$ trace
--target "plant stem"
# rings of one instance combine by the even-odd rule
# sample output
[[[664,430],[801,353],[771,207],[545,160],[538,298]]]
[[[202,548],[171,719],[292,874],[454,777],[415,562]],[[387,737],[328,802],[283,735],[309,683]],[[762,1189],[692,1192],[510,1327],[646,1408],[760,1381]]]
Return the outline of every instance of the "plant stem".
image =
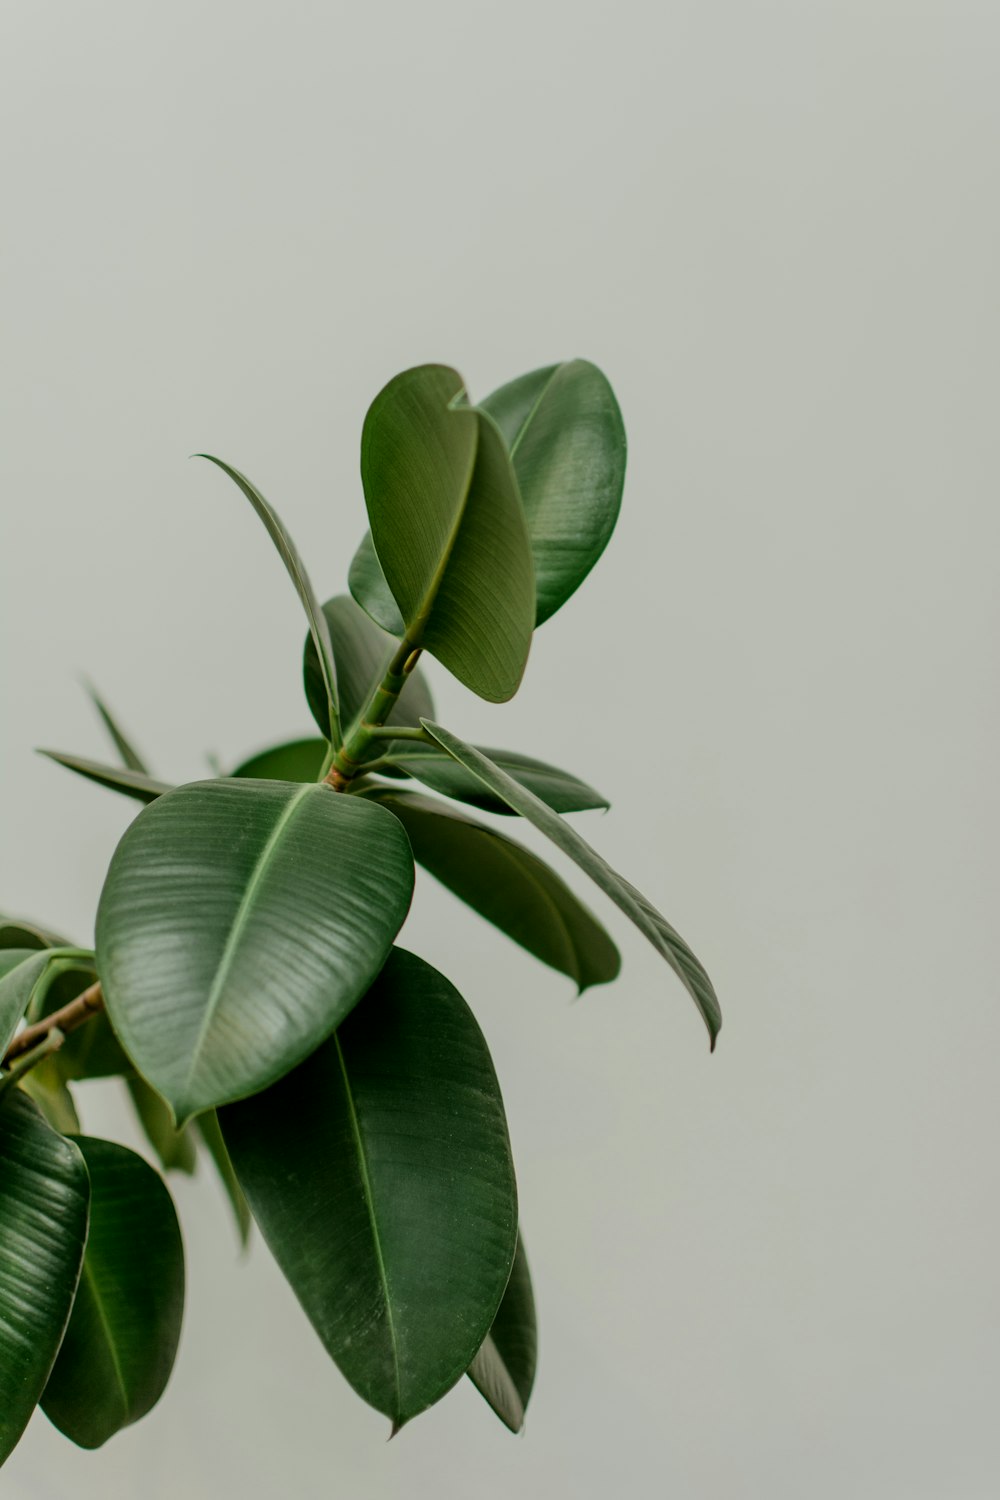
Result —
[[[57,1027],[52,1027],[46,1033],[43,1039],[28,1051],[20,1053],[11,1067],[0,1076],[0,1096],[8,1088],[17,1082],[32,1069],[61,1047],[65,1039],[64,1033]]]
[[[384,730],[385,723],[419,658],[420,649],[405,636],[389,663],[381,682],[375,687],[367,704],[344,738],[344,743],[334,756],[324,781],[335,790],[343,792],[362,768],[366,753],[374,741],[397,736],[397,732]],[[412,738],[423,735],[423,731],[410,728],[398,731],[398,738]]]
[[[50,1033],[57,1030],[64,1034],[73,1031],[104,1009],[104,1000],[100,982],[95,982],[69,1003],[37,1023],[22,1030],[11,1043],[3,1059],[3,1066],[9,1067],[12,1060],[30,1051],[49,1037]]]

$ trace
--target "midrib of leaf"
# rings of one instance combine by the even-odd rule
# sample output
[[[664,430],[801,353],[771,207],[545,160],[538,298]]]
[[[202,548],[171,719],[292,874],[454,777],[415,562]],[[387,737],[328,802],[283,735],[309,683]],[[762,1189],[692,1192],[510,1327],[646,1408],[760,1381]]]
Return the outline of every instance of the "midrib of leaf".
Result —
[[[290,821],[305,797],[315,790],[315,784],[306,783],[291,799],[275,825],[255,865],[245,889],[229,932],[210,992],[184,1084],[185,1091],[190,1089],[204,1045],[239,943],[274,851]]]
[[[364,1198],[369,1218],[378,1272],[386,1308],[386,1315],[393,1361],[394,1380],[396,1395],[396,1411],[394,1425],[401,1415],[401,1394],[398,1343],[393,1316],[386,1268],[383,1256],[366,1156],[353,1095],[339,1038],[335,1032],[333,1036],[344,1086],[352,1132],[356,1148]]]
[[[463,523],[474,478],[479,449],[479,419],[476,415],[476,441],[465,485],[463,498],[457,510],[450,534],[424,596],[414,618],[415,634],[408,632],[410,640],[416,645],[422,637],[446,572]],[[453,405],[449,402],[449,410],[454,410]]]
[[[521,442],[536,414],[541,404],[564,365],[560,363],[555,368],[539,394],[525,418],[510,448],[510,456],[512,461]]]
[[[118,1386],[121,1393],[124,1413],[129,1413],[129,1396],[111,1327],[92,1269],[85,1255],[82,1274],[86,1281],[105,1335],[105,1339]]]

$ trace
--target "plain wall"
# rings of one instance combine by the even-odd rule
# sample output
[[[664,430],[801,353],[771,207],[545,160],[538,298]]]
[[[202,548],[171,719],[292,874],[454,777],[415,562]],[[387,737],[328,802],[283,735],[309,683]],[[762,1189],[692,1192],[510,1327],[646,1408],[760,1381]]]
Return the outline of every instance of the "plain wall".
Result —
[[[2,760],[0,905],[88,939],[104,869],[135,807],[35,757],[35,745],[106,755],[80,676],[90,674],[164,778],[200,778],[207,749],[226,761],[311,727],[297,675],[304,626],[294,594],[258,522],[223,476],[186,455],[209,448],[253,475],[291,527],[322,595],[339,590],[364,524],[357,446],[366,405],[396,370],[431,359],[457,365],[476,395],[534,366],[580,354],[604,367],[620,398],[631,444],[625,504],[609,553],[579,595],[537,635],[523,691],[503,709],[480,703],[432,665],[440,718],[466,737],[538,753],[603,787],[615,806],[580,829],[678,924],[715,976],[726,1019],[716,1056],[684,991],[649,947],[574,871],[567,878],[606,918],[625,955],[623,978],[572,1003],[572,988],[425,880],[404,939],[462,987],[487,1033],[505,1092],[540,1316],[541,1369],[523,1440],[509,1437],[467,1383],[394,1440],[330,1365],[259,1240],[245,1265],[211,1176],[175,1183],[189,1252],[189,1301],[178,1369],[157,1411],[95,1455],[77,1452],[38,1414],[2,1477],[4,1500],[104,1497],[580,1497],[669,1495],[691,1500],[985,1500],[998,1494],[997,785],[998,167],[1000,9],[963,0],[463,4],[7,3],[2,11]],[[80,1090],[89,1130],[127,1130],[114,1089]]]

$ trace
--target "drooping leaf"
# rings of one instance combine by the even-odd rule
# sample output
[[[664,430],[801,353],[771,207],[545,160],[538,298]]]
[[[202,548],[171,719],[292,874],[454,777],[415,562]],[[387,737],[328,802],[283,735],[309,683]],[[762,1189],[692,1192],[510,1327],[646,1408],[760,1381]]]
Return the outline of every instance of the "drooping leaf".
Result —
[[[275,511],[248,478],[220,459],[209,454],[197,454],[217,466],[232,479],[249,501],[263,523],[295,586],[305,611],[320,666],[334,742],[339,746],[340,738],[336,672],[327,624],[301,559],[289,534]]]
[[[241,1246],[245,1248],[249,1240],[252,1224],[252,1218],[249,1207],[232,1165],[219,1124],[217,1111],[209,1110],[198,1116],[190,1127],[200,1136],[214,1163],[232,1207]]]
[[[73,755],[42,748],[39,753],[59,764],[106,788],[117,791],[145,803],[151,802],[170,788],[170,784],[162,782],[142,772],[111,766]]]
[[[63,1134],[78,1134],[81,1128],[79,1119],[70,1089],[58,1066],[57,1053],[36,1064],[20,1078],[19,1085],[34,1101],[50,1126]]]
[[[515,1253],[516,1193],[502,1100],[484,1038],[464,1000],[447,980],[420,959],[396,949],[369,993],[338,1031],[301,1067],[269,1091],[219,1112],[235,1168],[263,1234],[330,1355],[360,1395],[400,1426],[440,1398],[469,1367],[496,1315]]]
[[[404,741],[391,742],[388,752],[393,768],[400,770],[437,792],[489,812],[504,815],[514,815],[514,809],[437,746],[426,746]],[[609,807],[607,800],[591,787],[572,775],[531,757],[514,752],[482,748],[482,753],[537,796],[557,813]]]
[[[327,750],[327,741],[316,738],[306,738],[283,743],[264,750],[243,762],[231,773],[234,777],[246,779],[281,780],[295,782],[314,782],[318,780]]]
[[[403,372],[384,388],[370,408],[363,428],[361,470],[375,552],[401,614],[411,644],[425,646],[464,684],[488,701],[505,701],[517,690],[527,659],[535,613],[533,568],[524,513],[505,443],[491,418],[467,405],[460,375],[446,367],[429,365]],[[379,610],[362,594],[361,604],[376,617]]]
[[[510,839],[443,804],[413,793],[384,791],[374,795],[403,822],[416,860],[462,900],[543,962],[568,976],[581,992],[590,986],[612,981],[620,970],[620,956],[609,935],[559,876],[530,851]]]
[[[87,1169],[76,1145],[48,1127],[33,1102],[18,1087],[5,1093],[0,1108],[0,1464],[15,1447],[43,1391],[66,1328],[79,1278],[87,1232],[89,1188]]]
[[[132,1073],[125,1080],[137,1116],[146,1137],[165,1171],[177,1170],[190,1175],[195,1171],[196,1152],[191,1125],[179,1131],[175,1128],[169,1108],[156,1092],[139,1075]]]
[[[503,1423],[516,1433],[521,1430],[534,1382],[537,1353],[537,1333],[534,1300],[529,1271],[520,1234],[511,1276],[492,1327],[468,1371],[469,1377]]]
[[[362,712],[374,687],[381,681],[394,650],[393,644],[349,595],[339,595],[322,605],[330,631],[337,672],[343,725],[349,726]],[[388,724],[417,725],[420,717],[432,715],[432,699],[424,676],[418,667],[410,673],[388,720]],[[306,696],[317,724],[326,733],[322,687],[315,650],[310,637],[305,644],[303,671]]]
[[[406,632],[406,626],[386,579],[376,553],[370,530],[363,538],[351,562],[348,578],[349,589],[358,604],[375,623],[390,635],[401,640]]]
[[[324,1039],[365,992],[384,960],[409,906],[413,881],[412,855],[397,819],[371,802],[335,793],[325,785],[228,779],[182,786],[149,805],[127,830],[112,859],[97,914],[97,953],[106,1004],[117,1035],[138,1069],[170,1104],[179,1127],[197,1112],[257,1091],[281,1077]]]
[[[626,437],[614,392],[602,372],[587,361],[574,360],[526,374],[500,388],[480,404],[496,421],[509,447],[527,518],[536,578],[537,602],[536,626],[544,622],[574,593],[601,555],[614,528],[620,508],[626,461]]]
[[[87,965],[92,963],[92,956],[84,950],[56,948],[5,950],[5,963],[9,961],[13,952],[19,955],[19,961],[0,971],[0,1059],[4,1056],[21,1021],[37,997],[44,996],[47,987],[62,971],[87,972]]]
[[[41,1399],[42,1408],[57,1428],[78,1445],[92,1450],[149,1412],[160,1398],[173,1367],[180,1331],[184,1297],[184,1260],[180,1231],[171,1197],[158,1173],[134,1152],[112,1142],[81,1136],[74,1141],[85,1161],[91,1184],[90,1225],[82,1273],[65,1336]]]
[[[706,1024],[713,1049],[721,1024],[721,1013],[715,992],[706,972],[687,944],[646,898],[617,873],[577,832],[526,788],[489,760],[482,752],[467,744],[443,727],[424,720],[422,725],[443,748],[513,808],[537,827],[582,868],[639,929],[672,967],[691,995]]]
[[[108,707],[91,684],[87,684],[87,691],[124,766],[131,771],[148,776],[148,767],[124,733]]]

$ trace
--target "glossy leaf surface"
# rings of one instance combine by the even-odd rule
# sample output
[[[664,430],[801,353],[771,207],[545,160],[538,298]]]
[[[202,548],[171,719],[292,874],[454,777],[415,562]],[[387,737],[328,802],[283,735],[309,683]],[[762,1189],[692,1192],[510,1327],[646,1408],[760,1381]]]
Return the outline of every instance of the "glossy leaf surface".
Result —
[[[82,1136],[74,1141],[85,1160],[91,1183],[90,1225],[82,1272],[69,1323],[40,1404],[55,1426],[79,1446],[92,1449],[146,1414],[160,1398],[173,1367],[180,1331],[184,1297],[184,1261],[180,1232],[172,1200],[161,1178],[139,1155],[113,1142]]]
[[[537,827],[579,865],[640,930],[671,966],[690,993],[706,1024],[713,1049],[721,1024],[721,1013],[715,992],[706,972],[687,944],[646,898],[613,869],[579,834],[526,788],[514,780],[479,751],[439,725],[423,721],[425,728],[442,747],[513,808]]]
[[[251,504],[266,528],[298,593],[308,620],[310,632],[315,644],[326,696],[329,721],[335,726],[339,724],[337,685],[332,648],[325,619],[302,561],[289,534],[274,509],[247,477],[220,459],[209,454],[198,454],[218,467],[231,478]],[[339,730],[334,730],[335,736],[339,740]]]
[[[327,741],[313,737],[286,742],[266,749],[241,763],[231,774],[242,779],[282,780],[296,782],[314,782],[318,780],[327,751]]]
[[[191,784],[170,792],[146,808],[127,830],[111,862],[96,920],[98,961],[106,1004],[116,1032],[138,1069],[172,1106],[178,1126],[200,1111],[265,1088],[312,1051],[346,1015],[376,975],[407,912],[413,884],[412,858],[404,833],[390,813],[368,801],[336,794],[327,786],[232,779]]]
[[[170,784],[162,782],[142,772],[110,765],[70,754],[47,749],[40,749],[39,753],[103,787],[117,791],[147,804],[170,789]]]
[[[537,1332],[534,1299],[526,1255],[519,1235],[511,1276],[492,1327],[468,1372],[470,1378],[504,1424],[514,1432],[521,1430],[534,1382],[537,1356]]]
[[[505,701],[517,690],[526,663],[535,616],[533,566],[525,518],[506,445],[491,418],[463,404],[464,390],[459,374],[443,366],[422,366],[395,377],[373,401],[363,428],[361,471],[375,551],[412,643],[425,646],[464,684],[488,701]]]
[[[395,741],[389,749],[392,765],[437,792],[489,812],[514,816],[514,809],[473,774],[435,746],[412,745],[404,741]],[[555,811],[561,813],[609,807],[607,800],[581,780],[542,761],[514,752],[483,748],[482,753]]]
[[[252,1224],[252,1216],[244,1194],[236,1176],[221,1130],[216,1110],[210,1110],[200,1114],[190,1127],[201,1139],[212,1159],[232,1208],[241,1245],[245,1248],[249,1240]]]
[[[621,415],[613,392],[603,373],[588,361],[574,360],[529,373],[500,388],[480,404],[498,424],[509,447],[527,518],[536,578],[537,624],[543,623],[575,592],[603,552],[619,515],[625,473],[626,441]]]
[[[404,824],[416,860],[463,901],[543,962],[568,976],[581,992],[589,986],[612,981],[620,971],[620,954],[608,934],[561,878],[531,851],[451,808],[416,794],[387,792],[378,797]]]
[[[406,631],[406,626],[386,579],[374,547],[371,532],[367,531],[352,560],[349,571],[348,584],[352,596],[369,617],[388,634],[401,640]]]
[[[196,1151],[190,1125],[179,1132],[175,1126],[168,1106],[152,1088],[138,1074],[131,1074],[125,1081],[137,1116],[146,1137],[164,1170],[176,1170],[189,1174],[194,1173],[196,1162]]]
[[[330,631],[337,671],[343,725],[348,727],[362,712],[374,688],[382,679],[395,647],[383,631],[373,624],[367,613],[348,595],[340,595],[326,602],[323,608]],[[417,725],[421,716],[432,716],[432,698],[425,678],[418,666],[410,675],[388,719],[388,724]],[[312,640],[307,638],[304,653],[303,675],[307,700],[318,725],[324,731],[322,684]]]
[[[469,1367],[493,1321],[512,1267],[516,1236],[516,1193],[502,1100],[485,1041],[467,1004],[447,980],[420,959],[396,949],[370,992],[333,1037],[301,1067],[266,1093],[219,1112],[235,1168],[264,1236],[329,1353],[357,1391],[399,1427],[444,1395]]]
[[[48,1127],[33,1102],[17,1087],[5,1094],[0,1110],[0,1463],[4,1462],[17,1443],[43,1391],[66,1327],[79,1278],[87,1232],[89,1189],[87,1169],[76,1145]]]

